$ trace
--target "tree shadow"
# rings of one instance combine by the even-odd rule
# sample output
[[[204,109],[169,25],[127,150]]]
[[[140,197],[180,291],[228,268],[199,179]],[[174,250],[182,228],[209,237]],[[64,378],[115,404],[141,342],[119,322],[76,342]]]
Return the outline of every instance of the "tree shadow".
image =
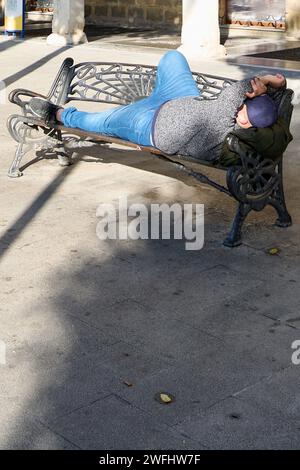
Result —
[[[2,394],[7,392],[6,398],[14,407],[8,425],[3,424],[1,447],[8,449],[69,448],[127,449],[138,448],[164,448],[166,444],[171,448],[188,448],[198,444],[176,432],[170,426],[173,418],[156,404],[152,387],[147,393],[145,384],[157,375],[156,392],[168,385],[163,377],[171,375],[182,385],[168,384],[177,399],[175,411],[178,415],[176,419],[182,419],[196,409],[205,374],[195,372],[196,364],[202,363],[205,370],[210,370],[220,350],[229,352],[220,339],[202,331],[202,321],[210,314],[220,316],[228,295],[225,290],[234,281],[240,284],[239,275],[230,273],[221,263],[223,249],[214,239],[209,249],[194,253],[185,250],[184,240],[126,241],[101,241],[94,237],[78,236],[76,242],[62,249],[62,260],[43,273],[43,288],[36,286],[36,295],[11,313],[10,326],[4,321],[3,330],[8,332],[8,355],[9,367],[3,371]],[[229,361],[225,357],[226,374],[209,377],[209,385],[218,384],[218,397],[225,397],[233,374],[228,375]],[[142,194],[142,201],[165,202],[165,195],[159,191]],[[54,238],[45,244],[45,250],[54,253]],[[223,224],[214,213],[215,235]],[[147,398],[141,409],[137,402],[144,394]],[[34,282],[34,276],[29,274],[24,286]],[[246,260],[249,255],[245,248],[240,255]],[[59,242],[63,248],[67,240],[63,235]],[[232,300],[239,297],[239,292],[231,293]],[[249,378],[245,368],[242,383]],[[12,326],[17,321],[18,331],[13,332]],[[194,314],[198,319],[196,328],[193,322]],[[254,285],[251,280],[246,292]],[[174,193],[174,202],[178,200],[178,194]],[[92,424],[94,414],[98,424]],[[157,413],[162,413],[162,417],[157,419]],[[27,380],[21,386],[24,375]]]
[[[185,250],[184,240],[100,241],[93,235],[82,233],[71,244],[63,234],[59,239],[61,259],[43,273],[42,286],[36,286],[36,295],[11,313],[10,326],[4,321],[3,330],[8,332],[7,342],[9,367],[3,371],[2,392],[12,407],[9,412],[9,426],[3,421],[1,447],[7,449],[35,449],[44,448],[67,449],[126,449],[199,448],[202,443],[175,430],[174,424],[190,417],[196,412],[226,398],[236,388],[240,389],[289,362],[278,344],[274,345],[272,360],[268,349],[250,347],[249,327],[253,336],[262,336],[267,343],[267,331],[274,321],[259,317],[251,307],[254,288],[261,294],[266,288],[263,281],[269,273],[257,273],[260,254],[246,247],[237,250],[233,255],[212,239],[203,251],[193,253]],[[171,393],[177,398],[173,406],[163,408],[153,399],[159,390]],[[142,202],[166,202],[165,194],[159,191],[142,194]],[[223,224],[216,213],[210,217],[216,234]],[[56,242],[54,237],[44,245],[53,254]],[[23,286],[32,285],[35,276],[29,275]],[[169,201],[178,202],[178,194],[175,190]],[[271,261],[273,268],[280,269],[280,260]],[[14,323],[19,326],[13,340]],[[137,202],[136,195],[131,194],[131,201]]]

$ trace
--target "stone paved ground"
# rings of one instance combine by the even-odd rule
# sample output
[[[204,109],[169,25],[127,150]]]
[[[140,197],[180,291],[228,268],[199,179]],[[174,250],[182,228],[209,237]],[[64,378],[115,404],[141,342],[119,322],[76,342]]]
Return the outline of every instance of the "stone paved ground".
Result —
[[[76,149],[73,167],[62,169],[52,157],[28,167],[22,179],[10,180],[5,175],[15,149],[5,127],[6,117],[16,109],[8,103],[1,105],[0,125],[1,179],[1,267],[0,338],[7,346],[7,364],[0,366],[0,448],[5,449],[179,449],[300,448],[300,368],[291,363],[291,342],[300,339],[299,286],[300,170],[299,107],[295,108],[292,130],[295,137],[285,156],[285,179],[288,205],[294,220],[294,226],[285,230],[273,227],[275,215],[272,209],[250,216],[246,228],[244,245],[234,250],[227,249],[220,244],[234,212],[234,203],[214,190],[187,180],[150,156],[122,150],[96,147],[91,143]],[[197,202],[205,204],[205,247],[199,252],[188,252],[181,241],[101,242],[96,236],[96,210],[100,202],[111,202],[126,193],[133,202]],[[46,92],[63,57],[70,55],[79,60],[112,60],[130,62],[156,63],[163,51],[110,45],[82,46],[69,50],[59,50],[46,46],[42,40],[35,39],[24,43],[0,41],[1,78],[5,79],[10,89],[20,86]],[[217,61],[192,64],[195,69],[239,78],[258,70]],[[175,395],[175,402],[163,406],[153,398],[161,390]],[[298,74],[288,71],[290,85],[297,86]],[[270,256],[266,251],[275,246],[281,250],[277,256]]]

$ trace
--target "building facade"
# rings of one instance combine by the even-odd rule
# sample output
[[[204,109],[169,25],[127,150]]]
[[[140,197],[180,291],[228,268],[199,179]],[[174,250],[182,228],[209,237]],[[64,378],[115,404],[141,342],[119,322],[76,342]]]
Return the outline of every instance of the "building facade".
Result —
[[[220,2],[220,18],[221,24],[230,24],[251,27],[263,27],[279,29],[284,29],[286,21],[286,0],[267,0],[263,1],[259,0],[224,0]]]
[[[87,24],[130,26],[163,28],[167,30],[180,31],[182,24],[182,4],[184,0],[85,0],[85,19]],[[256,35],[264,34],[268,32],[279,32],[284,35],[289,25],[292,29],[300,31],[300,0],[219,0],[219,16],[221,32],[235,31],[242,35],[245,30],[249,35],[249,30],[255,31]],[[45,20],[50,20],[57,0],[26,0],[26,9],[30,19]],[[5,0],[0,0],[0,22],[3,15]],[[199,17],[199,25],[201,21],[205,22],[205,18]],[[197,0],[202,3],[210,0]]]
[[[180,26],[182,18],[182,4],[181,0],[163,0],[159,1],[153,0],[85,0],[86,16],[86,21],[98,24],[109,21],[112,24],[116,24],[136,26],[161,26],[167,26],[171,28],[175,28]]]
[[[27,11],[35,11],[45,13],[53,12],[54,6],[54,0],[26,0],[26,7]]]
[[[91,23],[98,24],[109,23],[130,26],[156,26],[167,27],[171,29],[179,29],[182,22],[182,0],[86,0],[85,4],[86,14],[86,21]],[[219,0],[220,8],[220,25],[235,25],[241,27],[256,27],[276,29],[285,29],[286,15],[286,0],[267,0],[262,2],[261,0]]]

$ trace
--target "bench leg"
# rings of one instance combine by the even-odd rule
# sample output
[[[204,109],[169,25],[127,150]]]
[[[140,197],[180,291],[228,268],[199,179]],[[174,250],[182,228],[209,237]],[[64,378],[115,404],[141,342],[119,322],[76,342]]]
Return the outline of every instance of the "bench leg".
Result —
[[[24,126],[20,135],[19,133],[19,137],[17,146],[14,159],[8,171],[8,176],[12,178],[17,178],[22,176],[23,174],[21,170],[20,172],[21,163],[23,159],[24,156],[34,148],[34,146],[26,142],[27,133],[28,131],[26,127]]]
[[[56,153],[58,160],[59,165],[63,167],[69,166],[72,165],[72,161],[69,154],[67,152],[64,145],[62,133],[61,131],[57,131],[57,144],[55,148]]]
[[[272,194],[269,199],[269,204],[277,210],[278,217],[275,223],[278,227],[286,228],[292,225],[292,219],[287,209],[285,199],[283,184],[283,165],[282,158],[278,165],[278,172],[279,178],[278,183]]]
[[[242,244],[242,227],[245,220],[251,209],[250,205],[242,203],[239,203],[234,220],[232,225],[231,230],[226,239],[224,240],[223,245],[231,248],[239,246]]]
[[[12,178],[17,178],[22,176],[23,174],[20,170],[20,166],[22,159],[26,152],[23,151],[24,144],[20,143],[19,143],[16,150],[14,159],[8,171],[8,176]]]
[[[21,168],[21,164],[24,156],[35,148],[35,141],[31,137],[31,133],[33,132],[33,128],[24,123],[24,117],[14,115],[9,118],[8,123],[8,129],[13,139],[17,142],[17,146],[14,158],[10,167],[8,171],[8,176],[12,178],[17,178],[23,175]]]
[[[23,175],[21,166],[24,156],[30,151],[39,149],[43,151],[52,149],[56,154],[58,161],[61,166],[68,166],[72,163],[68,154],[65,149],[61,131],[57,131],[52,129],[42,128],[38,126],[26,124],[24,116],[12,116],[8,122],[8,130],[17,143],[17,147],[13,161],[8,172],[8,176],[12,178],[17,178]]]

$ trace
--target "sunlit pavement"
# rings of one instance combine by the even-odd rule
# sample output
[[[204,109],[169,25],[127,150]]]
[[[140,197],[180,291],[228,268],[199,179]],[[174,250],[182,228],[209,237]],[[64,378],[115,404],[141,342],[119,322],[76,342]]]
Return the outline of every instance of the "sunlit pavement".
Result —
[[[6,101],[0,116],[1,182],[1,311],[0,342],[6,346],[6,364],[0,364],[0,447],[4,449],[136,449],[299,448],[300,387],[300,368],[292,363],[292,342],[300,340],[299,287],[300,169],[299,106],[295,108],[292,129],[294,139],[285,155],[285,186],[288,206],[295,224],[287,230],[274,227],[275,214],[271,208],[250,216],[246,224],[243,245],[233,250],[223,247],[221,242],[229,227],[235,208],[234,202],[210,188],[196,184],[149,155],[88,144],[74,150],[74,166],[62,169],[53,157],[26,167],[23,178],[10,180],[6,175],[15,147],[6,129],[6,116],[18,110]],[[103,242],[96,237],[97,218],[96,211],[100,203],[114,201],[126,193],[131,202],[192,202],[205,204],[205,246],[200,252],[186,252],[183,242],[162,240]],[[28,88],[43,93],[47,92],[62,60],[69,55],[77,61],[108,61],[156,64],[164,50],[102,43],[66,49],[54,49],[38,38],[23,43],[0,39],[1,79],[7,83],[9,91],[17,87]],[[193,63],[194,70],[236,78],[266,72],[268,68],[234,65],[226,61]],[[154,398],[158,392],[170,393],[176,399],[166,406]],[[297,88],[299,72],[286,71],[290,86]],[[271,247],[280,250],[275,256],[268,253]]]

